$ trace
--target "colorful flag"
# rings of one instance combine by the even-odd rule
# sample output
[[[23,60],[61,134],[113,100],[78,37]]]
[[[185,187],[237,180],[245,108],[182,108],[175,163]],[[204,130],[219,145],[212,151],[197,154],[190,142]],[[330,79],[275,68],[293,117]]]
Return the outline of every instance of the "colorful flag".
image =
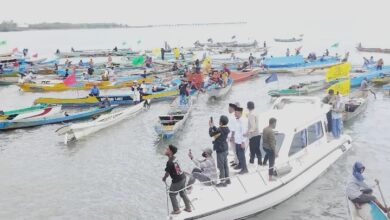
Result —
[[[161,51],[161,49],[159,48],[153,48],[152,50],[152,54],[156,56],[160,55]]]
[[[180,54],[180,50],[178,48],[174,48],[173,51],[175,59],[179,59]]]
[[[7,41],[3,40],[4,41],[0,41],[0,46],[2,46],[7,44]]]
[[[234,34],[231,38],[231,39],[235,39],[236,37]]]
[[[338,94],[344,95],[348,95],[350,92],[350,80],[348,79],[349,80],[344,80],[340,82],[334,84],[327,89],[327,93],[329,90],[333,90],[335,94],[340,93]]]
[[[325,78],[327,82],[337,79],[344,78],[349,78],[349,73],[351,69],[351,64],[349,63],[345,63],[337,65],[331,67],[327,70]]]
[[[32,55],[33,58],[37,58],[38,57],[38,53],[34,53],[36,54]]]
[[[12,51],[13,53],[17,53],[18,52],[18,48],[14,48]]]
[[[122,42],[122,44],[124,47],[127,43],[128,42]]]
[[[63,82],[66,86],[70,86],[76,83],[76,74],[74,71],[72,74],[67,77],[67,78],[63,80]]]
[[[275,81],[278,81],[278,78],[276,73],[274,73],[272,74],[268,78],[267,77],[265,81],[267,84]]]
[[[137,56],[132,59],[132,63],[134,66],[138,66],[143,65],[145,60],[144,56]]]
[[[338,48],[339,47],[339,43],[336,43],[331,46],[333,48]]]
[[[142,42],[143,41],[139,40],[138,39],[137,44],[141,44]]]

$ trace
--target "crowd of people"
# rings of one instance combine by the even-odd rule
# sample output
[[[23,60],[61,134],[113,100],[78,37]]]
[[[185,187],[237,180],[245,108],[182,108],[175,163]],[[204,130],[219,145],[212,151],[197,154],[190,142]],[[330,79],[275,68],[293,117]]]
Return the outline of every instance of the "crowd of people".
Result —
[[[254,112],[255,106],[254,102],[247,102],[248,115],[244,118],[243,113],[244,108],[238,103],[230,103],[228,107],[228,116],[223,115],[219,118],[218,125],[214,124],[213,117],[209,121],[209,134],[212,139],[212,144],[213,148],[207,148],[203,149],[201,159],[196,159],[190,150],[188,154],[190,160],[194,163],[195,167],[189,174],[182,170],[176,157],[177,148],[173,145],[169,145],[164,153],[168,158],[163,179],[164,183],[170,175],[172,181],[169,190],[173,210],[172,214],[178,214],[181,212],[176,197],[179,193],[185,204],[185,211],[192,212],[190,202],[187,196],[187,192],[190,192],[195,181],[199,181],[207,185],[214,185],[217,187],[226,187],[231,183],[229,171],[231,166],[240,175],[248,173],[247,159],[245,153],[249,143],[250,156],[249,163],[254,164],[256,158],[259,166],[269,166],[269,181],[274,181],[275,174],[273,167],[275,163],[275,159],[278,155],[276,148],[276,139],[274,131],[276,124],[276,118],[270,118],[268,126],[264,128],[261,135],[258,125],[258,115]],[[234,152],[234,159],[229,162],[228,157],[229,151]],[[265,154],[263,159],[261,151],[261,140]],[[216,159],[212,156],[215,150]]]

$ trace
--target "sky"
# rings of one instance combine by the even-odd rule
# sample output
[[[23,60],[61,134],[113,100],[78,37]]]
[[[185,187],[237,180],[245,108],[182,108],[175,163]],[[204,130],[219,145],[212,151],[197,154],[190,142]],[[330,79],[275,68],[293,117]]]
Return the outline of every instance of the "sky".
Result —
[[[104,1],[98,0],[69,0],[65,1],[47,0],[21,0],[17,1],[4,1],[1,5],[0,21],[5,20],[12,20],[23,23],[56,22],[86,23],[99,22],[113,22],[131,25],[160,24],[191,23],[246,21],[260,26],[269,24],[285,26],[294,25],[303,28],[310,18],[311,24],[321,25],[358,25],[369,30],[373,27],[384,28],[385,22],[390,21],[390,14],[386,11],[390,4],[389,0],[266,0],[222,0],[196,0],[192,1],[186,0],[108,0]]]

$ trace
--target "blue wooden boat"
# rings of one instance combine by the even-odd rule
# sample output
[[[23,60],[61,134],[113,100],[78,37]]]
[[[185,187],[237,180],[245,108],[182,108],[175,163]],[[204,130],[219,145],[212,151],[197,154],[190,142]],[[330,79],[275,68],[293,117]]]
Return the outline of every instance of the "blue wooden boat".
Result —
[[[351,78],[351,87],[359,87],[364,78],[366,78],[369,80],[373,79],[385,74],[389,74],[390,73],[390,69],[385,69],[381,70],[375,70],[355,76]]]
[[[374,203],[372,202],[364,204],[362,204],[360,209],[357,209],[355,205],[348,199],[348,203],[349,215],[351,220],[388,220],[388,218],[384,212]]]
[[[76,120],[83,120],[91,118],[95,116],[109,111],[113,109],[115,107],[113,106],[108,106],[110,107],[96,108],[72,114],[68,114],[65,112],[63,112],[57,115],[35,119],[23,119],[15,121],[6,120],[0,122],[0,130],[8,130],[22,128],[32,127],[50,124],[66,122]]]

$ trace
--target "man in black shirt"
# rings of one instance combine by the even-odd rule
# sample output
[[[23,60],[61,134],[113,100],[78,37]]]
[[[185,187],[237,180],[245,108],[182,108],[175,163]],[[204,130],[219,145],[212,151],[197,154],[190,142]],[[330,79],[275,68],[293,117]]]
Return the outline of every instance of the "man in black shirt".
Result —
[[[187,196],[186,191],[187,190],[184,190],[186,182],[186,177],[182,170],[181,169],[177,160],[174,156],[177,151],[176,147],[172,145],[169,145],[167,149],[165,151],[165,155],[169,158],[166,165],[164,178],[163,176],[162,180],[165,182],[167,177],[170,176],[172,180],[172,182],[169,190],[170,192],[169,194],[173,208],[173,210],[172,214],[178,214],[181,212],[179,206],[178,202],[176,198],[177,194],[178,194],[177,191],[181,191],[179,193],[185,204],[185,208],[184,210],[191,213],[191,209],[190,202]]]

